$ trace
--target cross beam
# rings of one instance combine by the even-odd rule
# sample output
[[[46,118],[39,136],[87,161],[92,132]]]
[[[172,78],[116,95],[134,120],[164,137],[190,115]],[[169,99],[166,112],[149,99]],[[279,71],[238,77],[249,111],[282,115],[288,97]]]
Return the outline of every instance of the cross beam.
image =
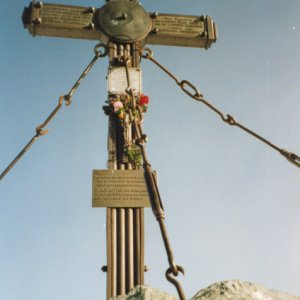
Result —
[[[29,31],[31,35],[84,39],[91,40],[99,40],[106,44],[114,36],[119,35],[118,40],[132,42],[132,39],[137,40],[142,44],[147,44],[177,46],[195,47],[208,49],[217,40],[217,32],[216,25],[209,16],[196,16],[169,14],[146,13],[139,4],[132,2],[121,5],[118,3],[129,2],[120,0],[108,3],[100,8],[63,5],[59,4],[51,4],[39,2],[33,2],[23,10],[23,24]]]

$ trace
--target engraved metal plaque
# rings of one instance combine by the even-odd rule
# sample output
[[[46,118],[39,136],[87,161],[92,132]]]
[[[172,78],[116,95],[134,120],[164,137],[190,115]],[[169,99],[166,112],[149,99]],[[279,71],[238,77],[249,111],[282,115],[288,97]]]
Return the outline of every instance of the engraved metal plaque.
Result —
[[[94,10],[88,7],[72,6],[56,4],[38,3],[31,3],[28,8],[25,8],[23,14],[23,24],[33,36],[37,35],[58,37],[75,38],[95,40],[103,40],[103,35],[100,31],[96,30],[93,24],[94,14]]]
[[[154,21],[154,27],[157,28],[158,32],[162,34],[180,35],[184,35],[184,36],[188,35],[194,37],[202,34],[205,30],[204,21],[199,17],[191,16],[169,15],[159,15]]]
[[[44,4],[40,11],[40,17],[43,25],[54,26],[73,27],[83,28],[88,26],[92,21],[93,15],[87,12],[85,8],[75,7],[69,7],[57,5],[49,4]]]
[[[50,4],[32,1],[29,6],[25,8],[22,16],[24,25],[33,36],[37,35],[94,40],[99,40],[106,44],[111,37],[117,41],[130,42],[137,40],[142,44],[149,44],[179,46],[204,48],[207,49],[217,40],[217,32],[216,25],[209,16],[191,16],[168,14],[161,14],[155,15],[146,13],[140,5],[134,2],[122,1],[112,1],[98,9],[91,7],[85,7],[56,4]]]
[[[92,207],[120,207],[124,208],[129,207],[133,208],[136,207],[150,207],[150,202],[149,195],[143,171],[137,170],[93,170],[93,177],[92,200]]]
[[[168,14],[159,14],[153,20],[152,32],[148,36],[145,43],[154,44],[167,45],[191,47],[208,48],[210,47],[212,43],[216,41],[217,37],[216,27],[214,23],[209,16],[191,16]]]
[[[109,93],[118,94],[124,94],[126,90],[128,87],[128,82],[126,72],[126,68],[124,67],[115,67],[111,68],[110,66],[108,73],[108,91]],[[136,93],[141,93],[142,91],[142,87],[141,70],[137,68],[128,68],[129,72],[130,86],[134,91]]]

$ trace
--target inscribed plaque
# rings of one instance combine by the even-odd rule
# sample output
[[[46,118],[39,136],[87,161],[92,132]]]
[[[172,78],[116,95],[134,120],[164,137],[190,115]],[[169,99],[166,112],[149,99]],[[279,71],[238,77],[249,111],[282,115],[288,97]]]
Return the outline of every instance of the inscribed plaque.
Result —
[[[93,170],[93,177],[92,200],[92,207],[120,207],[124,208],[129,207],[150,207],[150,202],[149,195],[144,174],[144,172],[139,170]]]
[[[126,73],[126,68],[124,67],[111,67],[113,68],[109,68],[108,77],[108,92],[111,93],[118,94],[122,94],[126,93],[126,90],[129,86],[128,79]],[[129,72],[129,78],[130,86],[134,91],[136,93],[142,93],[141,70],[137,68],[128,68]]]
[[[83,28],[87,26],[92,22],[93,14],[88,13],[86,9],[81,7],[69,6],[58,5],[50,4],[44,4],[40,10],[40,15],[42,24],[50,26],[52,25],[56,27],[76,27]]]
[[[164,34],[178,35],[191,36],[197,36],[201,34],[205,31],[204,23],[200,17],[192,16],[187,16],[160,14],[154,21],[154,27],[157,28],[159,33]]]

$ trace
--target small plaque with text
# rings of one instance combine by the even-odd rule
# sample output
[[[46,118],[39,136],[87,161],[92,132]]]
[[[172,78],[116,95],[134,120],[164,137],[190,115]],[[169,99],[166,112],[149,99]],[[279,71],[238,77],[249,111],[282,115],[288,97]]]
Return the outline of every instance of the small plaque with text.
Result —
[[[143,171],[137,170],[94,170],[93,173],[92,205],[94,207],[120,207],[124,208],[129,207],[150,207],[150,200],[145,178]]]

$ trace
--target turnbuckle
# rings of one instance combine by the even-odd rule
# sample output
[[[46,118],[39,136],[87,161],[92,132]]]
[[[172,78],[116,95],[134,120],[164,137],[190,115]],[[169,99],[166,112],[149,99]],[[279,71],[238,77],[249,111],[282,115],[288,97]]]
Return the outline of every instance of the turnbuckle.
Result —
[[[284,149],[283,148],[280,152],[287,160],[296,166],[300,168],[300,157],[293,153],[289,152]]]
[[[164,221],[164,210],[159,191],[157,184],[156,178],[153,173],[150,164],[147,159],[145,146],[144,144],[145,140],[142,128],[140,123],[142,123],[139,116],[139,125],[132,112],[132,109],[129,110],[130,119],[133,125],[137,137],[136,144],[140,147],[143,160],[143,166],[145,174],[146,179],[146,183],[149,191],[150,197],[150,201],[153,213],[159,225],[161,234],[164,244],[169,264],[169,267],[165,273],[166,279],[176,287],[180,300],[186,300],[181,284],[176,278],[179,274],[180,271],[184,276],[184,270],[180,265],[176,265]],[[142,110],[138,113],[142,115]],[[139,107],[139,105],[136,106]]]

